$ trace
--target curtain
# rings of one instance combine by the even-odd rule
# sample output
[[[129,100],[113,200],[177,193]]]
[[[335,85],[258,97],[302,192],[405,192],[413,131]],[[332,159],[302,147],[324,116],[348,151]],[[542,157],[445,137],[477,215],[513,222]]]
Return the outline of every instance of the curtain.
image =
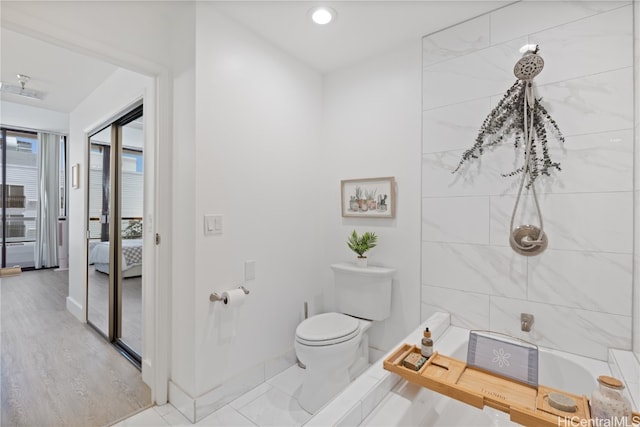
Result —
[[[58,221],[60,197],[60,181],[59,176],[61,139],[60,135],[44,133],[38,133],[39,144],[38,151],[38,181],[39,201],[36,221],[37,225],[35,252],[35,268],[45,268],[58,266]]]

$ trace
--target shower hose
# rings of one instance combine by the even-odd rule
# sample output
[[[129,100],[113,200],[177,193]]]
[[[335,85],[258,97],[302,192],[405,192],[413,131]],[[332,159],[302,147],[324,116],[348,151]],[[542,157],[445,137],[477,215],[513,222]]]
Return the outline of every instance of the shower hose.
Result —
[[[531,183],[531,188],[540,225],[538,235],[536,240],[532,240],[529,236],[525,236],[518,242],[513,236],[514,230],[513,225],[525,182],[531,173],[531,152],[534,129],[534,111],[535,101],[533,93],[533,87],[531,79],[525,82],[525,94],[523,103],[524,115],[524,127],[525,153],[525,164],[516,200],[512,214],[510,224],[510,233],[513,244],[523,251],[530,250],[534,245],[544,244],[542,239],[544,235],[543,226],[543,220],[534,183]]]

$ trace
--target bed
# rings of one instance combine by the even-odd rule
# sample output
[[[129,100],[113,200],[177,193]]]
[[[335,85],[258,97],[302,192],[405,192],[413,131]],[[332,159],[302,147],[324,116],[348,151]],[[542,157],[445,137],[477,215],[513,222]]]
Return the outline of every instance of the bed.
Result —
[[[122,273],[124,278],[142,276],[142,249],[143,239],[122,239]],[[90,247],[89,264],[94,266],[97,271],[107,274],[109,274],[109,242],[92,242]]]

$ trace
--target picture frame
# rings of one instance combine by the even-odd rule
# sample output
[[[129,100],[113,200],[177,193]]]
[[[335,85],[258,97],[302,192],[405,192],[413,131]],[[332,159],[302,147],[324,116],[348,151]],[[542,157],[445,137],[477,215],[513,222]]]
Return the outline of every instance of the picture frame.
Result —
[[[80,187],[80,164],[76,163],[72,165],[71,170],[71,185],[73,189],[79,189]]]
[[[349,179],[341,181],[341,207],[342,217],[394,218],[395,218],[395,206],[396,202],[395,187],[395,177],[379,177],[377,178]]]

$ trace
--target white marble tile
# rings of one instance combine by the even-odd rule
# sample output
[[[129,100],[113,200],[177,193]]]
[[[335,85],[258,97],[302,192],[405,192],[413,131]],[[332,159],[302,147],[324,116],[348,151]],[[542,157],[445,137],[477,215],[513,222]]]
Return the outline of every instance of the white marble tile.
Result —
[[[569,23],[530,35],[529,43],[538,44],[540,48],[539,54],[545,61],[544,69],[534,80],[539,84],[561,81],[578,77],[632,66],[633,57],[632,48],[632,5]]]
[[[504,333],[530,341],[542,346],[560,350],[606,361],[608,356],[608,348],[612,347],[616,348],[629,349],[631,345],[631,316],[614,315],[547,304],[515,299],[499,297],[491,297],[490,320],[490,330]],[[520,330],[520,316],[522,312],[533,314],[535,318],[531,332],[527,333]]]
[[[362,420],[362,406],[361,402],[357,402],[336,424],[337,427],[352,427],[359,426]]]
[[[422,241],[479,244],[489,244],[490,210],[490,196],[482,197],[422,198]]]
[[[621,69],[546,85],[536,85],[536,97],[542,97],[544,106],[557,123],[560,129],[566,136],[633,128],[633,91],[629,89],[633,86],[633,72],[632,67]]]
[[[362,426],[382,426],[386,427],[403,425],[408,426],[422,426],[431,425],[432,420],[429,419],[430,414],[428,406],[424,401],[415,399],[415,395],[420,392],[421,387],[417,385],[407,383],[404,381],[404,388],[411,388],[414,393],[409,397],[396,393],[390,393],[381,401],[380,405],[363,420]],[[392,406],[393,410],[389,410]]]
[[[304,426],[316,426],[318,427],[335,425],[356,406],[360,404],[361,398],[378,384],[378,379],[367,375],[362,375],[357,378],[343,391],[318,412],[315,416],[308,421]]]
[[[436,286],[484,294],[508,296],[520,298],[526,298],[526,258],[518,255],[509,248],[503,247],[426,242],[423,242],[422,260],[422,285]]]
[[[165,427],[169,425],[163,418],[160,414],[156,412],[153,408],[149,408],[118,423],[113,426],[116,427]]]
[[[429,327],[432,333],[432,337],[434,341],[439,339],[445,332],[451,324],[450,317],[450,313],[441,311],[434,313],[426,319],[424,327]],[[422,326],[419,330],[423,330]]]
[[[194,424],[185,417],[185,416],[176,409],[172,407],[174,409],[166,411],[164,409],[161,414],[163,418],[167,424],[173,427],[184,427],[191,426]]]
[[[239,409],[259,397],[273,388],[271,385],[265,382],[259,385],[253,389],[242,395],[236,399],[230,402],[228,405],[235,409]]]
[[[480,49],[488,47],[490,43],[490,15],[484,15],[427,36],[423,38],[423,66],[425,66],[460,56],[466,55]]]
[[[166,416],[165,415],[173,412],[177,410],[176,409],[172,404],[168,403],[164,404],[155,406],[152,408],[162,416]]]
[[[474,52],[470,54],[428,66],[423,71],[423,109],[430,109],[480,98],[504,93],[516,80],[512,70],[515,63],[520,57],[519,48],[527,42],[527,38],[523,37]]]
[[[491,110],[491,96],[428,110],[423,112],[422,150],[423,154],[454,150],[466,149],[474,144],[479,129],[487,115]]]
[[[205,418],[196,424],[197,426],[226,427],[238,426],[247,427],[252,427],[256,425],[237,411],[229,406],[226,405]]]
[[[632,287],[632,254],[619,254],[596,252],[584,252],[547,250],[538,256],[529,258],[528,263],[528,300],[613,314],[631,316]]]
[[[176,384],[171,381],[169,383],[169,400],[171,404],[191,422],[196,422],[195,400],[186,393]]]
[[[626,397],[630,400],[634,412],[640,412],[640,362],[632,351],[628,351],[611,349],[609,353],[609,365],[616,368],[612,370],[613,376],[622,380],[625,386]]]
[[[371,347],[369,347],[369,363],[372,364],[376,363],[387,353],[383,350]]]
[[[298,403],[296,399],[275,388],[273,388],[239,410],[239,412],[255,424],[261,426],[299,426],[303,424],[311,418],[311,414],[303,410]]]
[[[289,368],[297,362],[295,351],[293,347],[283,354],[279,356],[266,361],[265,362],[265,377],[267,380],[277,375],[285,370]]]
[[[609,354],[609,361],[614,377],[621,379],[624,383],[627,396],[635,409],[636,413],[640,408],[640,362],[634,352],[615,349],[610,349]]]
[[[616,191],[633,191],[633,133],[631,129],[623,130],[567,137],[564,144],[554,141],[549,143],[549,154],[553,162],[559,162],[562,170],[554,173],[551,177],[541,176],[536,182],[538,192],[543,193],[607,192]]]
[[[264,365],[260,364],[231,379],[229,379],[218,387],[197,398],[195,404],[196,421],[200,420],[247,392],[253,389],[264,382]]]
[[[422,317],[424,320],[436,312],[443,311],[449,312],[451,316],[451,325],[458,326],[470,329],[489,329],[489,321],[490,296],[468,292],[430,286],[422,286]]]
[[[526,34],[534,33],[570,22],[629,4],[629,1],[620,2],[616,1],[559,1],[555,2],[539,1],[523,1],[497,10],[491,13],[491,41],[494,45]]]
[[[548,249],[632,253],[632,238],[633,216],[631,192],[612,193],[550,194],[541,195],[539,199],[544,223],[544,229],[549,241]],[[508,245],[510,220],[515,201],[515,196],[491,197],[491,245]],[[524,224],[539,224],[532,196],[522,197],[519,205],[514,227]]]
[[[389,372],[383,368],[383,361],[386,356],[388,352],[381,352],[380,357],[373,362],[361,375],[366,375],[373,378],[377,381],[386,378]]]
[[[368,392],[362,399],[362,417],[366,417],[382,400],[388,393],[401,379],[401,377],[394,375],[390,375],[379,381],[375,388]]]
[[[640,382],[628,382],[627,385],[627,390],[629,397],[630,402],[632,403],[633,411],[638,413],[640,410]],[[635,422],[636,424],[640,423],[640,419],[636,418]]]
[[[305,370],[296,365],[294,365],[267,381],[267,383],[290,396],[296,397],[298,396],[302,385],[304,381]]]
[[[520,167],[522,162],[522,156],[510,143],[506,143],[487,151],[478,158],[467,161],[458,171],[454,173],[461,160],[464,150],[425,154],[422,163],[422,197],[448,197],[516,194],[518,189],[518,177],[503,177],[502,175],[510,172]]]
[[[629,129],[617,131],[610,131],[567,137],[564,144],[552,137],[549,140],[549,152],[553,161],[560,163],[562,171],[553,171],[551,177],[541,176],[536,182],[536,190],[541,193],[607,192],[612,191],[630,191],[633,184],[633,132]],[[501,175],[522,166],[521,152],[514,149],[512,143],[507,142],[498,148],[466,163],[458,172],[452,174],[461,158],[463,151],[455,151],[427,154],[423,156],[423,197],[448,197],[517,194],[521,175],[511,178],[506,178]]]

